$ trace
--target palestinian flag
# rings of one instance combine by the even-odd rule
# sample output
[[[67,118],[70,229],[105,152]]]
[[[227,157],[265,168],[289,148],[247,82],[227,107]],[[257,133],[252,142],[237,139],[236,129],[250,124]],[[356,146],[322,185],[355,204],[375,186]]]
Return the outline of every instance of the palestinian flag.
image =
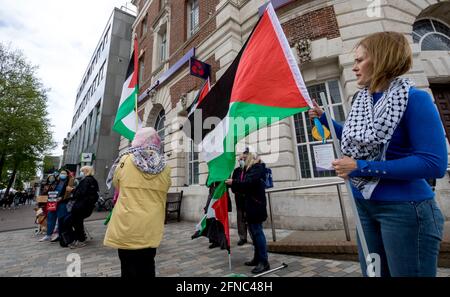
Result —
[[[189,116],[190,126],[195,133],[190,135],[194,141],[200,139],[200,149],[209,168],[208,186],[218,181],[224,186],[224,181],[230,177],[235,165],[235,146],[237,142],[253,132],[289,116],[306,111],[313,106],[296,61],[293,55],[271,3],[269,4],[240,52],[231,65],[202,101],[197,105],[197,111]],[[228,215],[225,219],[220,215],[225,212],[220,208],[226,205],[226,195],[223,191],[223,187],[219,186],[216,190],[207,213],[197,228],[196,235],[206,235],[208,218],[214,218],[220,221],[224,227],[228,225]],[[220,118],[220,123],[206,130],[203,126],[205,120],[213,117]],[[201,122],[197,121],[201,110]],[[246,125],[238,125],[243,120]],[[185,133],[192,132],[185,128]],[[198,129],[199,123],[202,128]]]
[[[218,183],[218,187],[211,190],[212,196],[206,213],[196,227],[196,231],[192,237],[192,239],[202,236],[206,236],[213,242],[217,243],[221,247],[230,251],[230,237],[229,233],[228,210],[229,193],[225,183]]]
[[[134,43],[134,49],[128,67],[125,81],[123,85],[122,92],[118,109],[113,127],[113,130],[130,140],[133,140],[138,126],[138,118],[136,108],[137,108],[138,80],[138,61],[137,56],[138,48],[137,41],[135,38]]]

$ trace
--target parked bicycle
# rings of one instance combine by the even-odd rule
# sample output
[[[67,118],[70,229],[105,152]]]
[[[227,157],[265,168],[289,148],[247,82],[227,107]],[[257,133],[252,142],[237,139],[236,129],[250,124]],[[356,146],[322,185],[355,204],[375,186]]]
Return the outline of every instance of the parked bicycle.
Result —
[[[101,211],[111,211],[113,207],[113,200],[110,196],[110,198],[104,198],[101,195],[95,205],[95,207],[96,211],[100,212]]]

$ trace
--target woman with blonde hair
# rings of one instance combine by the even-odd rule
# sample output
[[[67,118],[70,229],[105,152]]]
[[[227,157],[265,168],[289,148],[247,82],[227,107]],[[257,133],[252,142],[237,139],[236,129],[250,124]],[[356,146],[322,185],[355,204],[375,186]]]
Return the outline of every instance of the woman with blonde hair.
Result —
[[[85,242],[86,238],[84,226],[84,219],[88,218],[92,213],[96,203],[99,197],[98,193],[99,189],[98,183],[94,176],[94,169],[90,166],[85,166],[80,169],[80,175],[81,179],[78,184],[74,189],[72,198],[73,204],[68,221],[68,225],[73,229],[73,235],[71,234],[69,241],[72,241],[69,245],[70,248],[77,248],[85,246]]]
[[[244,264],[247,266],[257,266],[250,272],[258,274],[271,269],[268,261],[267,244],[262,224],[267,218],[267,211],[266,206],[267,204],[265,192],[265,177],[266,167],[257,154],[249,151],[245,163],[245,171],[243,179],[230,179],[226,180],[226,184],[231,187],[232,191],[243,196],[245,201],[244,209],[247,223],[254,246],[254,256],[252,260]]]
[[[107,183],[109,187],[113,182],[115,189],[119,188],[119,195],[110,219],[104,240],[104,245],[118,249],[118,253],[121,264],[122,277],[155,277],[155,260],[156,250],[162,239],[163,235],[167,194],[171,185],[170,168],[166,163],[165,157],[161,152],[161,141],[154,128],[143,128],[138,130],[132,143],[132,147],[118,157],[111,169]]]
[[[344,157],[333,162],[333,166],[338,176],[345,179],[350,178],[369,253],[379,255],[379,262],[372,265],[381,269],[375,273],[382,276],[435,276],[443,227],[443,216],[434,198],[434,194],[426,179],[444,177],[447,166],[447,148],[442,124],[431,97],[427,92],[415,88],[412,81],[401,76],[408,72],[412,66],[412,51],[404,34],[393,32],[380,32],[368,36],[357,44],[353,69],[357,82],[362,88],[354,97],[352,107],[344,126],[334,123]],[[310,118],[319,117],[321,122],[327,126],[326,117],[316,103],[315,108],[309,111]],[[363,274],[367,275],[367,268],[358,237],[360,261]]]

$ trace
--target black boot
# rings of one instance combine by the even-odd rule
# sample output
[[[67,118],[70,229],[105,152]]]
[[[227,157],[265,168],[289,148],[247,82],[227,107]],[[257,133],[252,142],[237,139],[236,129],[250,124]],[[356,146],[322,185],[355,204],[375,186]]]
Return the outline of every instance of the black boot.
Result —
[[[246,242],[247,244],[247,240],[245,239],[240,239],[238,243],[236,244],[239,246],[241,246],[245,244]]]
[[[243,263],[247,266],[257,266],[258,264],[258,262],[255,258],[250,261]]]
[[[212,243],[209,247],[210,249],[214,248],[219,247],[219,244],[217,243]]]
[[[270,266],[268,262],[264,264],[265,263],[260,262],[251,272],[255,274],[259,274],[264,272],[270,270]]]

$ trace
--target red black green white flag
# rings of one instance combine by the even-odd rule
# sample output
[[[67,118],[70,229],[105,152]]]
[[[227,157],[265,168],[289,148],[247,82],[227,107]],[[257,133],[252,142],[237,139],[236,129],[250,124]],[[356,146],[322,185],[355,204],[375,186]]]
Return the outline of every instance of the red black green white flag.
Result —
[[[237,57],[223,75],[211,89],[204,99],[197,105],[197,110],[201,110],[202,123],[210,117],[216,117],[220,119],[220,123],[209,129],[197,130],[195,126],[196,122],[195,113],[189,116],[191,131],[184,131],[190,133],[199,131],[201,135],[190,134],[192,140],[200,139],[200,149],[208,165],[209,173],[207,185],[217,182],[223,183],[230,177],[236,163],[235,145],[242,139],[251,133],[285,118],[308,110],[313,106],[296,61],[272,5],[269,4],[250,35]],[[224,201],[227,194],[223,191],[223,187],[219,186],[209,206],[208,212],[197,226],[196,236],[205,235],[208,228],[206,221],[211,218],[219,220],[223,226],[228,226],[228,215],[224,218],[219,218],[218,214],[224,212],[218,206],[228,205]],[[236,125],[236,118],[244,119],[246,125],[242,126]],[[226,230],[226,236],[229,244],[229,237]],[[252,118],[256,120],[247,121]]]
[[[137,58],[138,46],[136,38],[134,42],[133,50],[127,70],[125,81],[123,85],[122,92],[116,116],[113,127],[113,130],[130,140],[133,140],[138,127],[138,117],[136,109],[137,108],[138,80],[138,60]]]

